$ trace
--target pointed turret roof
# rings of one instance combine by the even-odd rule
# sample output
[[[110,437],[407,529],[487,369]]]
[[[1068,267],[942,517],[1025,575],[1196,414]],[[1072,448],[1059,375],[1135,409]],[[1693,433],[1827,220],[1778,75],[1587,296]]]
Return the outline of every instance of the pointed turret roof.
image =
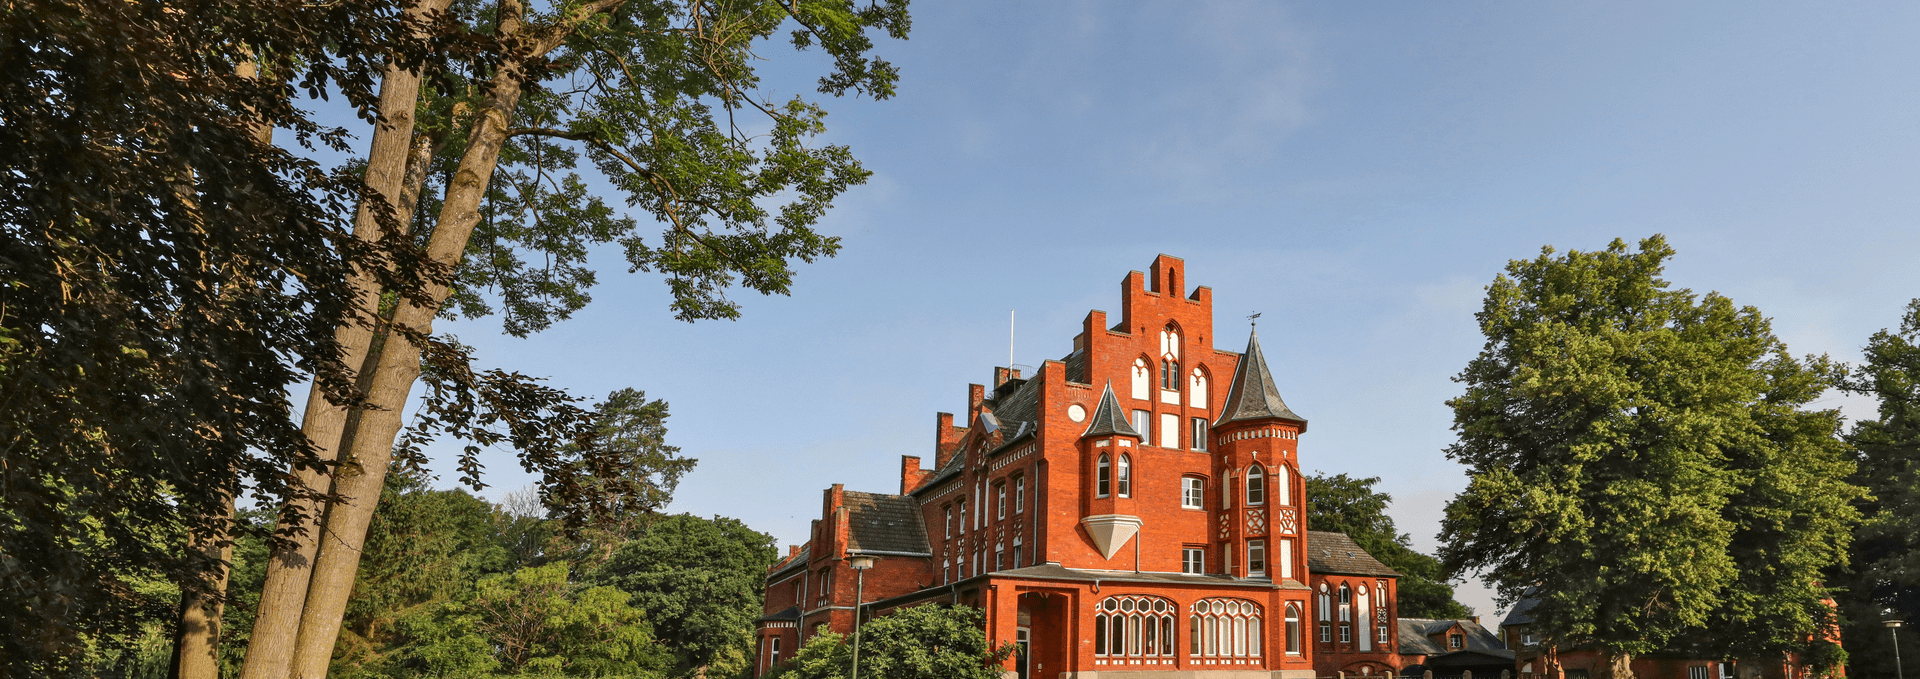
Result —
[[[1299,423],[1304,431],[1307,421],[1289,409],[1281,397],[1262,353],[1255,330],[1250,335],[1248,347],[1239,362],[1220,418],[1215,422],[1216,427],[1238,421],[1266,418],[1275,418]]]
[[[1107,435],[1123,435],[1141,439],[1140,434],[1131,426],[1123,415],[1123,411],[1117,401],[1109,381],[1106,386],[1100,401],[1092,417],[1088,429],[1083,433],[1082,438]]]

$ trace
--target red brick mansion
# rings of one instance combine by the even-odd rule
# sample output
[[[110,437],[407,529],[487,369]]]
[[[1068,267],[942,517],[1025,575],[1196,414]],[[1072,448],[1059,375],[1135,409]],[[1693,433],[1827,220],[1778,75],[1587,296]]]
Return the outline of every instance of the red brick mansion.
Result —
[[[818,629],[851,632],[856,604],[852,557],[875,558],[865,575],[861,610],[869,617],[928,602],[959,603],[981,608],[992,643],[1015,642],[1021,651],[1006,668],[1021,679],[1182,677],[1238,679],[1392,674],[1417,656],[1402,657],[1394,573],[1341,534],[1308,531],[1298,449],[1308,423],[1285,404],[1254,333],[1241,353],[1218,349],[1209,287],[1187,288],[1183,261],[1162,254],[1148,269],[1125,276],[1119,317],[1089,312],[1067,357],[1047,361],[1032,375],[996,367],[992,386],[970,385],[964,424],[940,412],[930,470],[916,456],[903,456],[898,494],[828,489],[809,540],[769,570],[765,615],[759,622],[756,675],[785,658]]]

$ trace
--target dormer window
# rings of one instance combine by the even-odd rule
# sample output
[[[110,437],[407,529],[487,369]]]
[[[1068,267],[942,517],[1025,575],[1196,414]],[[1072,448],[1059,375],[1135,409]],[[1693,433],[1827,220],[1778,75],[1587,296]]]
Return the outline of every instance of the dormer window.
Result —
[[[1131,467],[1129,455],[1123,454],[1119,456],[1117,473],[1117,493],[1119,497],[1130,497],[1130,471]]]
[[[1448,635],[1448,646],[1449,650],[1460,650],[1464,644],[1464,639],[1463,635],[1457,633]]]
[[[1111,478],[1110,457],[1103,453],[1098,459],[1096,470],[1096,497],[1104,498],[1110,496]]]
[[[1252,506],[1264,504],[1265,488],[1265,474],[1262,466],[1257,463],[1248,469],[1246,476],[1246,504]]]

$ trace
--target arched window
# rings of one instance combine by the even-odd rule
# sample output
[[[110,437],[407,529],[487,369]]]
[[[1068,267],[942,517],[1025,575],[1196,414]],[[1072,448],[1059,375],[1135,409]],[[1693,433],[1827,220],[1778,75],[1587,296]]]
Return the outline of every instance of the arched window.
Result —
[[[1172,662],[1175,645],[1174,603],[1162,598],[1133,595],[1119,595],[1102,600],[1095,606],[1094,633],[1096,664],[1104,664],[1106,658],[1141,658],[1149,662]]]
[[[1102,454],[1099,458],[1097,463],[1096,486],[1096,497],[1106,497],[1110,496],[1111,478],[1110,460],[1107,454]]]
[[[1297,603],[1289,602],[1286,606],[1286,653],[1290,655],[1302,655],[1301,624],[1301,612]]]
[[[1117,467],[1117,495],[1120,497],[1130,497],[1130,485],[1131,471],[1130,456],[1125,454],[1120,454]]]
[[[1260,663],[1261,655],[1261,615],[1259,606],[1249,601],[1233,599],[1204,599],[1193,604],[1190,620],[1189,655],[1199,659],[1204,664]]]
[[[1318,599],[1318,618],[1319,642],[1328,643],[1332,642],[1331,609],[1331,599],[1328,588],[1324,582],[1319,586]]]
[[[1276,490],[1275,494],[1280,505],[1291,505],[1290,481],[1288,468],[1284,465],[1273,469],[1274,481]]]
[[[1208,381],[1201,368],[1195,367],[1190,371],[1189,382],[1189,406],[1196,408],[1209,408],[1208,393]]]
[[[1352,591],[1349,585],[1343,583],[1339,589],[1339,639],[1341,643],[1352,643]]]
[[[1265,474],[1262,466],[1256,463],[1247,470],[1246,477],[1246,504],[1251,506],[1264,504],[1265,488]]]
[[[1131,377],[1131,397],[1140,400],[1146,400],[1150,398],[1151,371],[1145,358],[1137,358],[1133,365]]]
[[[1160,389],[1170,391],[1181,391],[1183,372],[1180,365],[1181,343],[1178,327],[1170,324],[1161,331],[1160,338],[1161,358]]]

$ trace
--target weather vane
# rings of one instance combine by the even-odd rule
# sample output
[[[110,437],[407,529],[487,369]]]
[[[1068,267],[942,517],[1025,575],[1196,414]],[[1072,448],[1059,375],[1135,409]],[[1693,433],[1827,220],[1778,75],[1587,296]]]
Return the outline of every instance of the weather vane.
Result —
[[[1259,312],[1255,312],[1247,317],[1249,320],[1251,326],[1257,326],[1257,319],[1263,315]]]

